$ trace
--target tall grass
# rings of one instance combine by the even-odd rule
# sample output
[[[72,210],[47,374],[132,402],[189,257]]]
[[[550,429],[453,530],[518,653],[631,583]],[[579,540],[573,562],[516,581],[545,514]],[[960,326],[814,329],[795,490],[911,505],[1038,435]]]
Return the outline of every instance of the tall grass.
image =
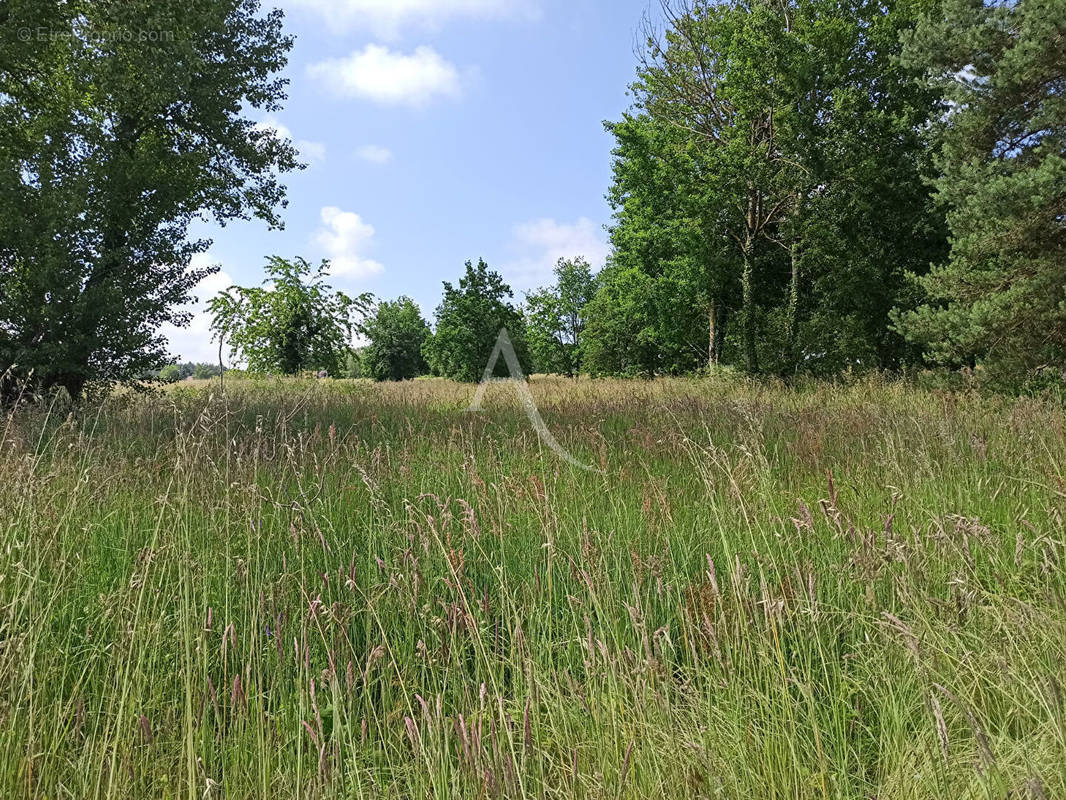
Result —
[[[1066,626],[1064,556],[1066,418],[1059,403],[928,392],[882,381],[802,390],[678,380],[643,383],[540,380],[532,388],[554,437],[603,473],[575,470],[541,445],[508,387],[493,387],[483,414],[465,413],[472,389],[437,380],[377,386],[361,383],[240,383],[220,397],[210,385],[153,399],[117,398],[68,418],[54,408],[23,411],[5,421],[0,462],[0,798],[645,798],[1050,798],[1066,796]]]

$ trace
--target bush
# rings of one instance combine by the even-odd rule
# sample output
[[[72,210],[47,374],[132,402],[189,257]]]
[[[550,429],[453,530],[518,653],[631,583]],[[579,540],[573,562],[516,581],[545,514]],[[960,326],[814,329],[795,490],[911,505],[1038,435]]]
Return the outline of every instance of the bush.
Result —
[[[181,372],[180,367],[176,364],[169,364],[162,368],[159,374],[159,380],[165,383],[175,383],[181,380]]]

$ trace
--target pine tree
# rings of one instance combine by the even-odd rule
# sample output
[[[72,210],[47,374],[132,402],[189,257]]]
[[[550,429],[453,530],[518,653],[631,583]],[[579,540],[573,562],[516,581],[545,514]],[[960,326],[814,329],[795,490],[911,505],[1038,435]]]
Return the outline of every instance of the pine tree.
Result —
[[[925,67],[931,81],[942,88],[947,102],[937,133],[940,145],[937,197],[947,209],[952,241],[950,257],[919,282],[928,295],[925,306],[897,318],[902,331],[924,347],[931,360],[946,365],[982,365],[1000,379],[1015,381],[1047,368],[1066,369],[1066,5],[1060,0],[1024,0],[990,3],[979,0],[946,0],[941,11],[925,20],[908,47],[909,58]]]

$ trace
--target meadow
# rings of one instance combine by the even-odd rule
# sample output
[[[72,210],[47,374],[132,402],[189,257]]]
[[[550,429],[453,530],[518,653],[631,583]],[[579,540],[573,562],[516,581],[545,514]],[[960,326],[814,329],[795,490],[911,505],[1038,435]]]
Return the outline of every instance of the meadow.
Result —
[[[23,409],[0,421],[0,792],[3,798],[805,798],[1053,798],[1066,796],[1065,416],[1062,401],[942,391],[877,379],[793,388],[728,380],[582,381],[536,379],[531,388],[552,435],[597,472],[574,468],[541,444],[509,386],[491,386],[483,413],[467,412],[474,388],[439,380],[377,385],[359,381],[248,381],[175,387],[159,397],[117,396],[72,415],[58,406]]]

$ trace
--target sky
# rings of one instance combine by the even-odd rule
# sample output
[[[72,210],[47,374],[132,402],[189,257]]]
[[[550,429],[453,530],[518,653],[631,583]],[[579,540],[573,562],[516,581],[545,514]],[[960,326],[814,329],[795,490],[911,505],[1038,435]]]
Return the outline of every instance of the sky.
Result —
[[[511,285],[519,302],[526,291],[551,282],[551,270],[558,258],[583,256],[597,269],[606,259],[611,138],[603,129],[604,120],[618,120],[631,101],[626,91],[635,74],[637,32],[650,0],[274,0],[286,13],[286,28],[296,39],[285,75],[291,82],[283,112],[255,117],[257,122],[294,141],[309,169],[286,176],[289,205],[282,213],[286,229],[273,231],[260,221],[235,222],[222,229],[204,222],[192,234],[214,240],[209,252],[196,260],[222,268],[198,287],[193,326],[183,330],[165,328],[174,356],[183,361],[217,361],[217,345],[211,345],[205,301],[231,284],[254,285],[263,281],[267,255],[332,260],[332,285],[348,294],[371,292],[379,298],[413,297],[429,320],[440,300],[443,281],[457,282],[467,261],[482,258]]]

